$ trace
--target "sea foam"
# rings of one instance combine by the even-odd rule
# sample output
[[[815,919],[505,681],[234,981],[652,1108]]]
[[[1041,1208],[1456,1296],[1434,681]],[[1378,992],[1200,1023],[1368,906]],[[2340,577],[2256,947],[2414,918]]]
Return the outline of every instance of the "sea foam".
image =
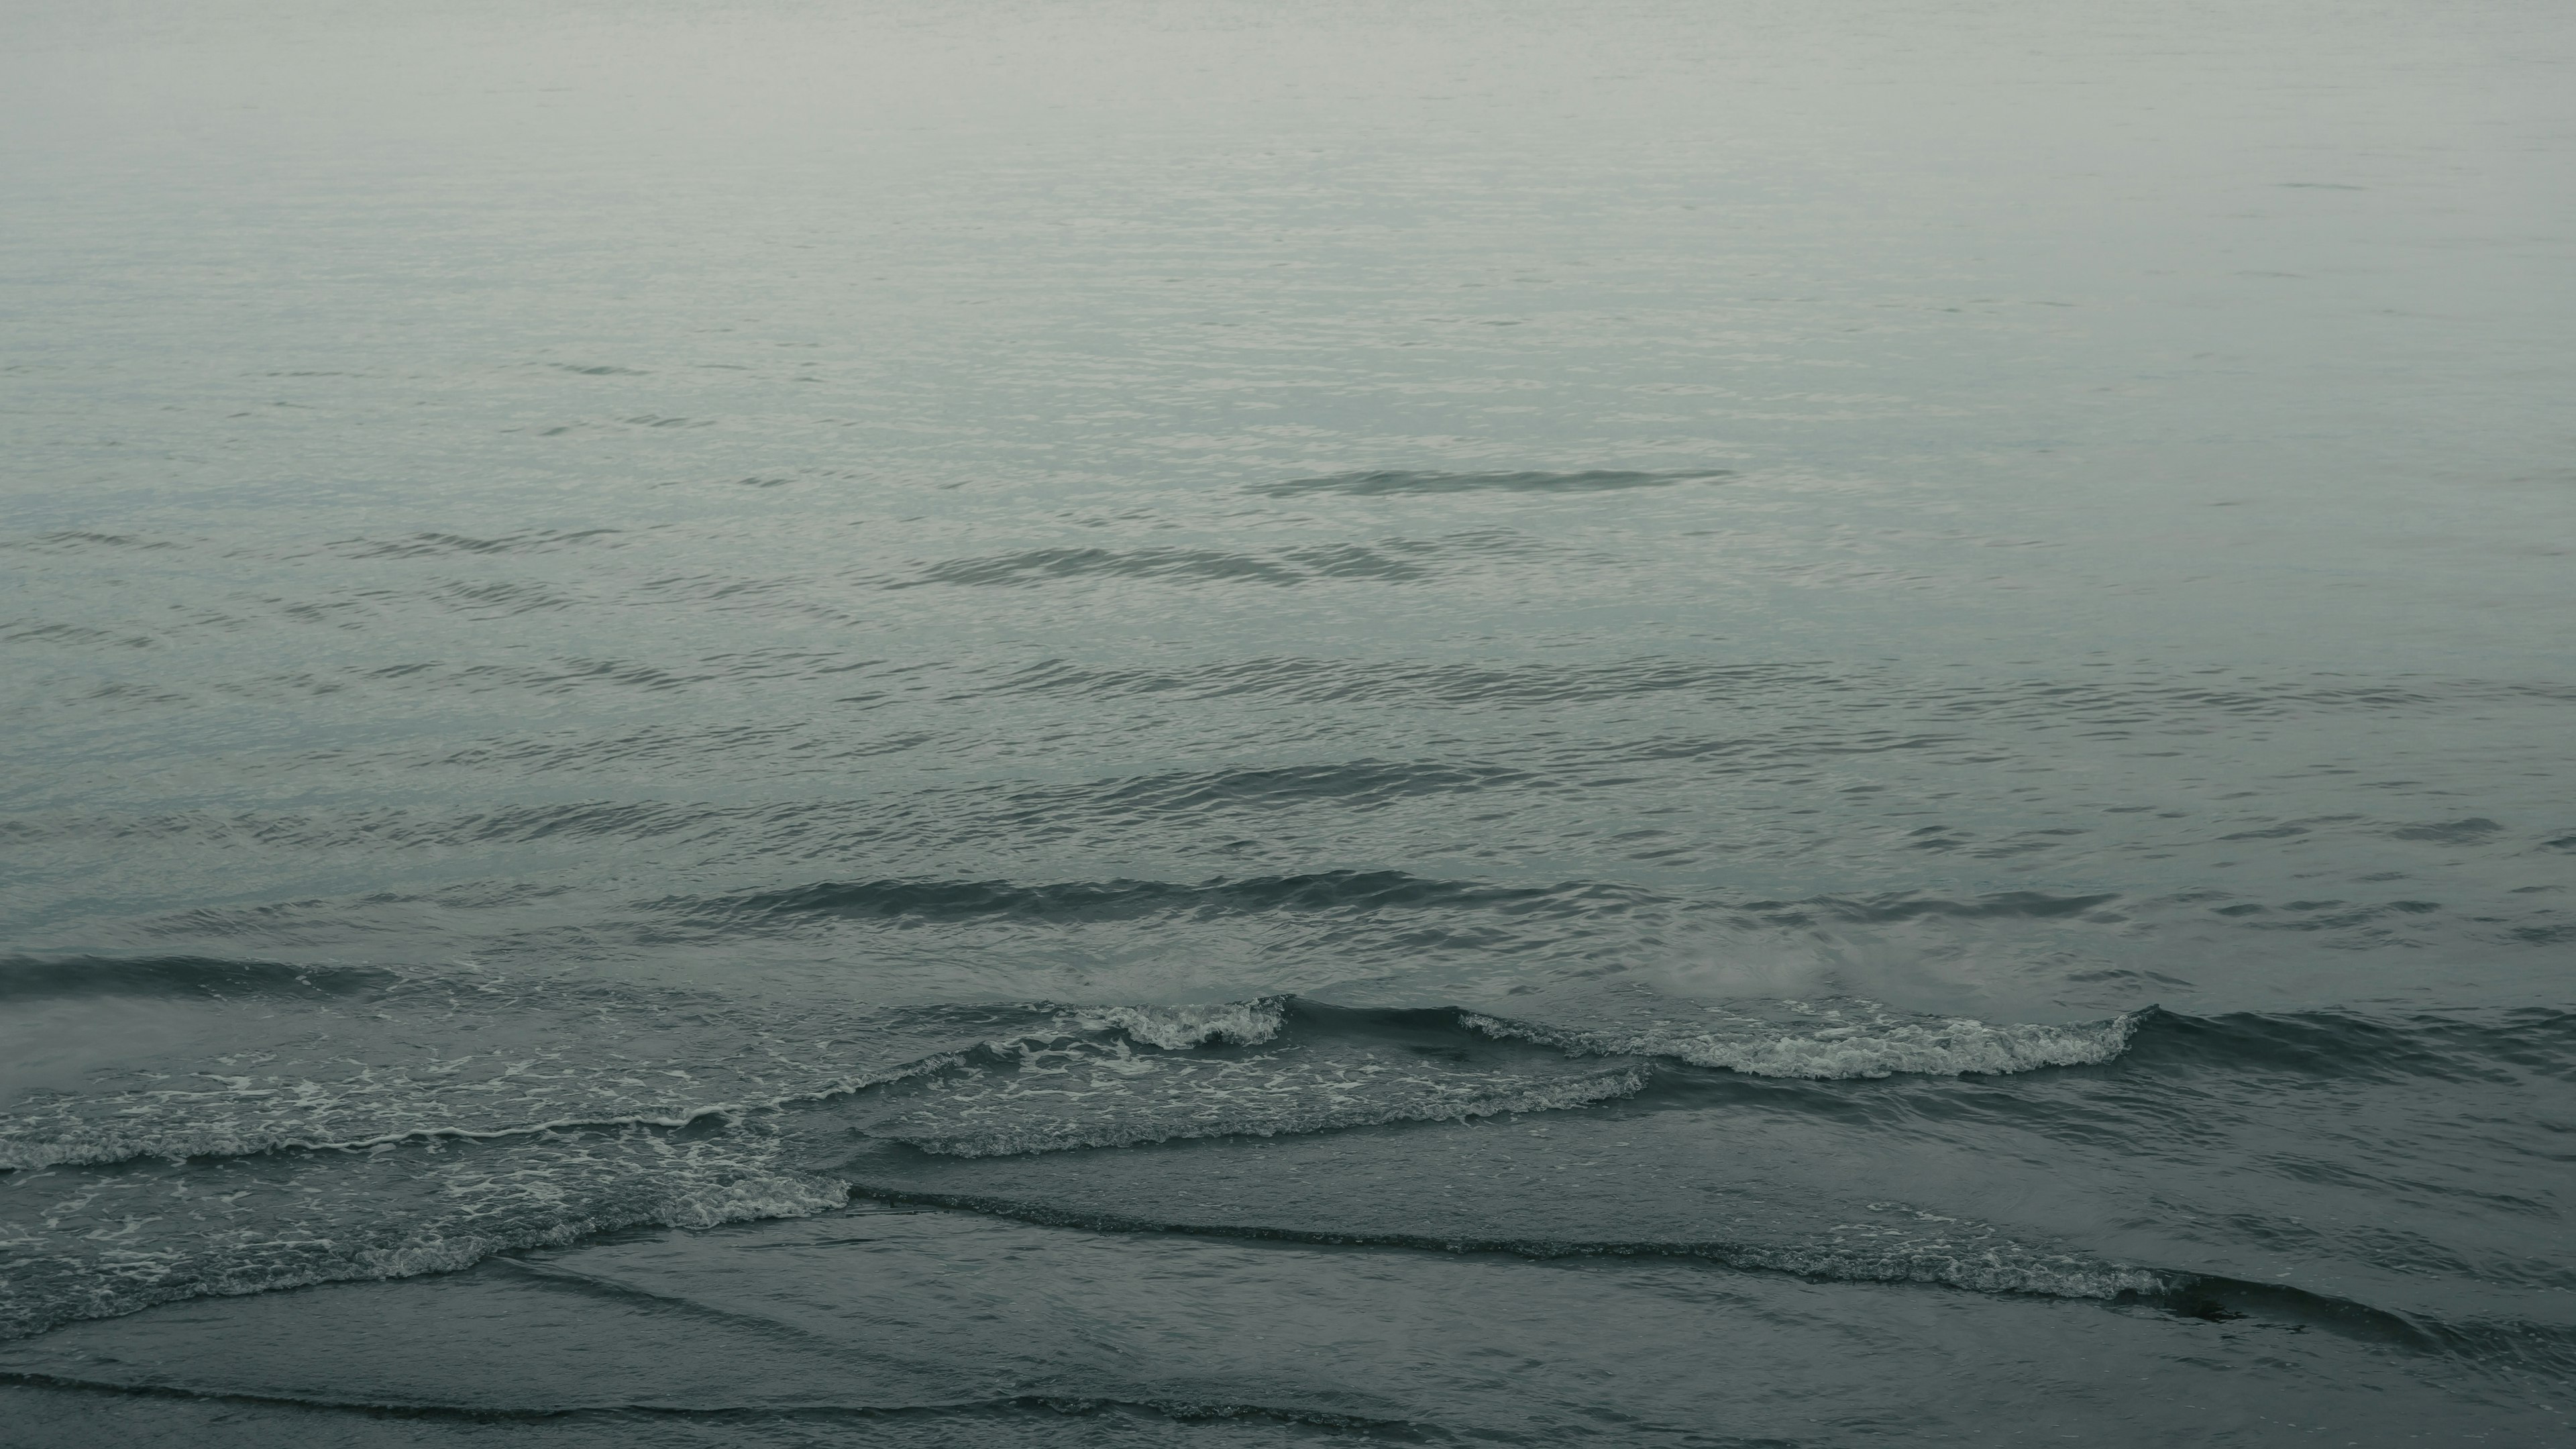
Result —
[[[1180,1006],[1113,1006],[1081,1009],[1059,1016],[1059,1023],[1081,1032],[1117,1031],[1139,1044],[1170,1050],[1184,1050],[1210,1044],[1259,1045],[1276,1037],[1286,1021],[1286,997],[1266,997],[1248,1001]]]

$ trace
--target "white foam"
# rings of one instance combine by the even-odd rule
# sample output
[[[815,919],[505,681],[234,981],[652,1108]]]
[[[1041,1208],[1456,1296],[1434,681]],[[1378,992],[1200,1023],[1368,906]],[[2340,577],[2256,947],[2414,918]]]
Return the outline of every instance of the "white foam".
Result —
[[[500,1141],[553,1133],[630,1128],[681,1129],[709,1119],[728,1119],[851,1095],[869,1088],[941,1071],[962,1060],[956,1053],[927,1057],[881,1073],[816,1083],[804,1090],[762,1099],[681,1106],[666,1110],[513,1122],[495,1126],[419,1125],[359,1137],[328,1136],[329,1119],[275,1122],[195,1121],[123,1123],[66,1122],[0,1127],[0,1170],[103,1165],[149,1158],[179,1162],[194,1157],[226,1157],[295,1150],[357,1153],[403,1144]]]
[[[1792,1027],[1734,1019],[1712,1029],[1692,1030],[1698,1023],[1655,1022],[1642,1028],[1568,1029],[1462,1012],[1462,1023],[1489,1036],[1526,1040],[1585,1055],[1650,1055],[1763,1077],[1818,1079],[1880,1078],[1900,1073],[1933,1075],[1998,1074],[2106,1062],[2122,1054],[2147,1012],[2133,1012],[2101,1022],[2061,1026],[1898,1015],[1870,1008],[1826,1014],[1819,1025]]]
[[[1892,1249],[1872,1252],[1838,1245],[1734,1248],[1722,1256],[1736,1266],[1767,1269],[1838,1282],[1917,1282],[1965,1289],[1969,1291],[2108,1301],[2126,1293],[2153,1295],[2171,1291],[2171,1276],[2149,1269],[2089,1261],[2071,1256],[2030,1254],[1999,1247],[1952,1251],[1936,1248]]]
[[[18,1215],[0,1219],[0,1239],[12,1252],[12,1272],[0,1280],[0,1339],[23,1336],[70,1319],[110,1316],[189,1296],[249,1294],[336,1281],[399,1278],[458,1270],[504,1250],[572,1243],[605,1230],[652,1225],[695,1228],[751,1219],[809,1216],[845,1205],[847,1184],[799,1170],[785,1160],[786,1144],[769,1134],[732,1130],[688,1140],[638,1129],[583,1137],[523,1137],[501,1142],[417,1144],[414,1152],[355,1163],[338,1156],[292,1160],[241,1181],[219,1200],[188,1192],[190,1168],[174,1166],[109,1175],[43,1173],[28,1196],[4,1204]]]
[[[1121,1032],[1134,1042],[1169,1050],[1183,1050],[1218,1042],[1253,1046],[1272,1040],[1285,1025],[1285,998],[1270,997],[1241,1002],[1169,1006],[1116,1006],[1080,1009],[1058,1019],[1073,1029],[1086,1032],[1110,1030]]]

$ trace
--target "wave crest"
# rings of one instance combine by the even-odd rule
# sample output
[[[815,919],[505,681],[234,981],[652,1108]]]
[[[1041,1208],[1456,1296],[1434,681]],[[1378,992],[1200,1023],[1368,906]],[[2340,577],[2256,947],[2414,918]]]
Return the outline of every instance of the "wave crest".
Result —
[[[1171,1006],[1117,1006],[1071,1010],[1058,1020],[1069,1029],[1082,1032],[1118,1031],[1135,1043],[1170,1050],[1185,1050],[1210,1044],[1258,1045],[1273,1039],[1285,1025],[1287,998],[1267,997],[1243,1002]]]
[[[1140,1146],[1167,1141],[1220,1136],[1281,1136],[1405,1122],[1458,1121],[1482,1117],[1563,1110],[1633,1096],[1651,1080],[1652,1068],[1643,1064],[1523,1085],[1489,1080],[1399,1083],[1366,1095],[1330,1089],[1337,1084],[1292,1080],[1248,1101],[1184,1089],[1069,1117],[1034,1111],[985,1116],[988,1106],[944,1104],[885,1123],[875,1135],[946,1156],[977,1158],[1090,1148]]]
[[[1774,1025],[1739,1021],[1699,1031],[1659,1021],[1643,1028],[1566,1029],[1461,1011],[1461,1024],[1490,1036],[1528,1041],[1580,1055],[1657,1056],[1705,1067],[1764,1077],[1822,1080],[1882,1078],[1900,1073],[1921,1075],[2010,1074],[2045,1068],[2101,1064],[2122,1055],[2139,1027],[2158,1009],[2151,1006],[2100,1022],[2058,1026],[2025,1023],[1990,1023],[1971,1018],[1912,1017],[1877,1011],[1857,1020],[1840,1011],[1826,1018],[1833,1024],[1783,1033]]]

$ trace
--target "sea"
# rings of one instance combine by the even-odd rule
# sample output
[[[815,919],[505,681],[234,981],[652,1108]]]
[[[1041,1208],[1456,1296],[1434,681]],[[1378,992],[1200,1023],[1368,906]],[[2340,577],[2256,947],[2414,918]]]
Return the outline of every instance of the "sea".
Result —
[[[2542,1445],[2576,1433],[2576,12],[2559,0],[102,0],[0,3],[0,1443],[15,1449],[781,1449],[889,1445]]]

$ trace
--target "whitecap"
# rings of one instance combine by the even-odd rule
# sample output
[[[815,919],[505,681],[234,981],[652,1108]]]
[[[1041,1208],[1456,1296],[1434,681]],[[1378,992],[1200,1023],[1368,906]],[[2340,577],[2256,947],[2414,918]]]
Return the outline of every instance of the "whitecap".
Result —
[[[1078,1009],[1064,1014],[1058,1020],[1071,1029],[1084,1032],[1119,1031],[1138,1044],[1170,1050],[1184,1050],[1210,1044],[1258,1045],[1274,1038],[1286,1023],[1286,997],[1266,997],[1241,1002],[1164,1006],[1112,1006]]]

